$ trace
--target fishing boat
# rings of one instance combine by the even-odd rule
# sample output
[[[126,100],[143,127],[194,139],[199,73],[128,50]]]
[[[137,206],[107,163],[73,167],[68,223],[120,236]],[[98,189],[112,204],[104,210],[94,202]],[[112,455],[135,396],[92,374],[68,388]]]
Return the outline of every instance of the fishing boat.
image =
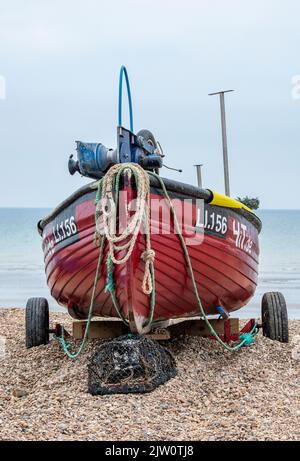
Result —
[[[52,297],[76,319],[87,319],[94,288],[95,292],[92,309],[93,317],[121,317],[128,322],[131,331],[144,333],[156,325],[167,325],[171,320],[199,316],[199,299],[206,315],[228,315],[246,305],[254,294],[258,279],[260,219],[243,203],[217,192],[161,177],[158,173],[164,162],[164,157],[159,144],[148,130],[142,130],[135,135],[132,124],[132,107],[129,83],[126,68],[121,68],[119,103],[119,123],[117,129],[117,149],[107,149],[102,143],[88,143],[77,141],[77,160],[70,158],[68,171],[90,177],[93,181],[75,192],[37,224],[42,240],[47,281]],[[113,293],[107,286],[110,276],[107,262],[110,255],[110,245],[107,239],[103,244],[103,256],[99,270],[100,276],[94,287],[99,254],[99,247],[94,241],[96,229],[95,212],[99,181],[104,178],[113,166],[133,164],[149,173],[149,223],[148,234],[151,244],[151,259],[152,268],[150,281],[156,285],[149,290],[143,289],[146,262],[144,256],[148,238],[140,228],[129,257],[123,264],[115,264],[113,268]],[[126,202],[136,199],[138,191],[134,177],[121,173],[118,192],[126,197]],[[127,85],[130,113],[130,130],[122,126],[122,84],[124,75]],[[120,261],[125,250],[121,248],[116,254]],[[104,225],[99,210],[100,227]],[[175,222],[171,211],[175,212]]]
[[[219,308],[222,307],[229,313],[246,305],[253,295],[257,285],[259,250],[258,238],[261,227],[260,220],[240,203],[223,195],[171,180],[164,179],[164,184],[172,198],[181,201],[188,200],[192,209],[193,223],[196,236],[199,229],[199,244],[194,236],[189,251],[199,294],[206,313],[212,315],[220,313]],[[93,239],[95,232],[95,205],[97,182],[92,182],[77,191],[38,224],[42,236],[47,282],[53,298],[61,305],[67,307],[71,316],[77,319],[87,318],[96,270],[99,248],[94,246]],[[151,244],[155,254],[155,298],[154,323],[200,314],[179,238],[172,227],[170,233],[157,232],[151,235]],[[145,236],[141,233],[138,237],[134,250],[125,264],[116,266],[114,276],[116,294],[124,317],[129,320],[132,330],[142,332],[150,311],[149,296],[142,292],[142,283],[145,263],[141,258],[145,245]],[[94,316],[118,317],[109,291],[105,291],[107,276],[106,258],[108,249],[106,244],[101,271],[102,276],[99,281],[93,310]],[[164,199],[162,190],[157,180],[151,178],[151,201]],[[199,218],[199,209],[196,204],[197,200],[203,201],[203,210],[204,220],[197,222]],[[164,221],[151,221],[151,228],[163,229]],[[187,239],[191,239],[191,232],[188,228]],[[161,216],[169,216],[162,210]],[[127,184],[126,191],[130,191],[131,187]]]

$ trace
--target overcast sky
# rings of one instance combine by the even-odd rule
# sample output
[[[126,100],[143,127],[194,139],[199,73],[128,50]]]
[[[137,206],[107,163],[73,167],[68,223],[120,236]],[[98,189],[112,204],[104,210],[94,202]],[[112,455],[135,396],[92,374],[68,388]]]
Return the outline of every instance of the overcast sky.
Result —
[[[0,0],[0,92],[0,149],[1,161],[0,206],[53,207],[87,181],[79,176],[71,177],[67,170],[68,156],[74,152],[75,140],[102,142],[109,147],[116,146],[118,68],[123,64],[128,68],[133,94],[135,132],[144,127],[152,130],[163,145],[167,164],[184,170],[182,174],[163,171],[163,175],[196,185],[195,163],[203,163],[204,186],[224,192],[219,105],[218,98],[209,97],[208,93],[222,89],[236,89],[226,99],[231,188],[233,196],[241,195],[260,196],[262,208],[299,208],[300,138],[300,99],[292,98],[292,78],[300,74],[300,2],[296,0],[183,0],[108,0]],[[2,99],[5,80],[6,98]]]

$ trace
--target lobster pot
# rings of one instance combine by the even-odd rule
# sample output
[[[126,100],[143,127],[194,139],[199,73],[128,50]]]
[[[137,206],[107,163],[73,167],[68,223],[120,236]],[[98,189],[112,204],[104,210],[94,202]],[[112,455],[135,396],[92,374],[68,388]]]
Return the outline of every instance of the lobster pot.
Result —
[[[177,373],[175,361],[170,351],[154,341],[143,336],[135,335],[125,335],[102,344],[93,355],[89,364],[88,371],[88,384],[89,392],[93,395],[140,393],[147,393],[174,377]]]

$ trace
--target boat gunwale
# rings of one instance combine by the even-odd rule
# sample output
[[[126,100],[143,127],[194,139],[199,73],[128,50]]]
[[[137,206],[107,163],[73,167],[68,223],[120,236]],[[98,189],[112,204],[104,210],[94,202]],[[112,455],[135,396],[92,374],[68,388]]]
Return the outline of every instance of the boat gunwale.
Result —
[[[162,178],[168,192],[174,193],[183,198],[196,198],[204,200],[208,204],[213,201],[213,192],[208,189],[203,189],[177,181],[165,178]],[[79,198],[87,194],[95,191],[98,187],[98,181],[94,181],[87,184],[78,189],[66,199],[61,202],[58,206],[54,208],[52,212],[38,222],[38,230],[41,235],[46,225],[47,225],[53,220],[64,210]],[[244,208],[227,207],[248,220],[257,230],[259,234],[262,227],[262,223],[258,216]],[[150,178],[150,185],[152,189],[162,190],[161,186],[158,179],[152,176]],[[225,208],[223,205],[221,208]]]

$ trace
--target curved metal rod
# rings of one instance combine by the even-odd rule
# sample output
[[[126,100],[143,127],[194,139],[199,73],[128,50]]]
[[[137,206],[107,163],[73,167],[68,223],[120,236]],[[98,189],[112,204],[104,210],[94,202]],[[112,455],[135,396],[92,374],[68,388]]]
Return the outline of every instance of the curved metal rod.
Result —
[[[128,74],[125,66],[121,66],[120,72],[119,83],[119,93],[118,114],[118,125],[122,127],[122,93],[123,73],[125,76],[127,91],[129,109],[130,125],[130,131],[133,132],[133,118],[132,101]]]

